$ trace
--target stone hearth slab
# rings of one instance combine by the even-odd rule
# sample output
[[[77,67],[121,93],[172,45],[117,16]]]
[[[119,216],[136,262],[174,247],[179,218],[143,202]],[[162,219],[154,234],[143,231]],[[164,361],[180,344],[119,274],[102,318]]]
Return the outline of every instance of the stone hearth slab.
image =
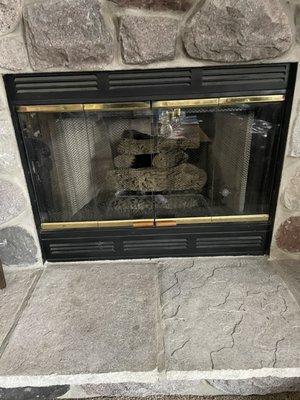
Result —
[[[296,260],[282,260],[280,261],[273,261],[272,265],[281,276],[284,280],[287,285],[294,296],[298,304],[300,304],[300,262]]]
[[[3,347],[0,362],[0,398],[12,399],[16,392],[30,394],[33,398],[53,398],[54,393],[63,398],[85,398],[103,396],[188,395],[245,394],[263,394],[300,389],[300,351],[299,344],[300,312],[299,307],[287,284],[288,268],[281,268],[261,257],[225,258],[196,258],[48,265],[22,310],[22,315],[15,324],[8,343]]]
[[[274,273],[269,263],[252,258],[241,260],[237,259],[216,261],[212,259],[206,261],[196,260],[161,262],[160,271],[162,309],[165,328],[164,339],[165,343],[166,369],[170,371],[217,370],[240,370],[268,368],[283,368],[300,367],[300,318],[299,307],[281,277]]]
[[[21,318],[1,359],[0,375],[40,375],[94,373],[118,371],[141,371],[154,370],[156,366],[157,334],[157,290],[155,269],[153,265],[121,264],[106,264],[99,266],[84,265],[53,267],[48,267],[41,278]]]
[[[4,272],[7,285],[6,289],[0,290],[0,344],[1,344],[17,319],[18,315],[22,311],[23,304],[29,294],[31,288],[40,271],[36,270],[16,270],[18,269],[11,270],[7,268]]]

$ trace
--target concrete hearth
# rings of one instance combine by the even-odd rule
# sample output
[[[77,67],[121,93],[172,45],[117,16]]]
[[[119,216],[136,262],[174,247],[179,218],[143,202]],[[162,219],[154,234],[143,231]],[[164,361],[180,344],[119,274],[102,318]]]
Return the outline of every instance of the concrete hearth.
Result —
[[[104,396],[176,394],[180,395],[257,394],[300,390],[300,363],[299,350],[300,310],[294,295],[299,289],[299,271],[290,264],[269,262],[264,258],[176,259],[113,262],[48,265],[45,270],[33,269],[18,271],[6,269],[8,288],[0,293],[1,329],[0,372],[0,399],[25,398],[24,392],[31,393],[33,400],[43,394],[45,399],[61,396],[65,398],[81,398]]]

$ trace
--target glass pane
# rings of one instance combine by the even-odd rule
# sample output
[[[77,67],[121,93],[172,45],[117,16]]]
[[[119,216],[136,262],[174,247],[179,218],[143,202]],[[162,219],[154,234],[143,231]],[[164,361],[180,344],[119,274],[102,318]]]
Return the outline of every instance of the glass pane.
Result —
[[[274,168],[272,164],[272,156],[281,113],[281,103],[243,105],[230,107],[204,108],[180,108],[156,109],[154,115],[157,139],[157,146],[153,162],[153,166],[163,174],[166,180],[166,186],[159,193],[155,193],[155,204],[156,218],[176,218],[230,216],[245,216],[269,213],[269,204]]]
[[[143,179],[137,179],[138,172],[144,168],[151,168],[152,150],[150,146],[145,153],[141,139],[144,135],[151,138],[151,110],[136,110],[100,112],[44,112],[20,113],[20,121],[30,167],[33,178],[41,220],[43,222],[104,221],[130,219],[153,218],[153,199],[150,185],[144,188]],[[140,155],[146,153],[145,157]]]
[[[151,175],[151,165],[153,154],[154,139],[151,133],[151,114],[150,110],[99,112],[90,112],[86,114],[87,120],[93,122],[93,133],[96,143],[96,149],[93,161],[94,183],[96,190],[96,196],[92,204],[87,205],[86,209],[92,206],[96,208],[96,219],[105,221],[120,220],[153,219],[153,197],[151,184],[144,178],[145,174]]]

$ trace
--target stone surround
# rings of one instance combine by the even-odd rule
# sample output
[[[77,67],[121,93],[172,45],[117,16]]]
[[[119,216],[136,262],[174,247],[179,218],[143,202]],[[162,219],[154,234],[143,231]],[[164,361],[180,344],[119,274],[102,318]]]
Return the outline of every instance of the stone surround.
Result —
[[[0,74],[20,72],[110,70],[118,70],[134,68],[198,67],[223,63],[241,63],[296,62],[300,61],[300,2],[296,0],[144,0],[48,0],[3,0],[0,6]],[[0,256],[7,265],[40,265],[42,261],[29,199],[16,143],[2,78],[0,76]],[[300,157],[300,78],[297,83],[275,226],[271,256],[275,258],[292,258],[300,260],[300,195],[299,191]]]

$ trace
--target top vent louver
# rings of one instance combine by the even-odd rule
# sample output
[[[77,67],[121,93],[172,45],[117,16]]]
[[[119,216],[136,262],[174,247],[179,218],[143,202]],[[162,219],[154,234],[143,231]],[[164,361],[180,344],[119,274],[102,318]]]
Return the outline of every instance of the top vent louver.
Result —
[[[156,70],[138,70],[73,73],[57,73],[14,75],[5,75],[5,85],[11,103],[18,105],[47,104],[61,104],[109,102],[117,101],[124,102],[194,98],[221,97],[228,93],[232,96],[261,95],[263,90],[275,94],[284,94],[288,88],[290,72],[295,73],[295,68],[290,64],[261,64],[259,65],[247,65],[193,68],[185,68]]]
[[[186,69],[174,69],[176,70],[160,71],[135,72],[110,73],[108,78],[109,80],[109,90],[130,89],[136,88],[161,87],[179,86],[184,87],[189,87],[191,84],[191,71]]]
[[[229,67],[224,68],[204,69],[202,76],[202,86],[218,86],[231,85],[235,86],[242,85],[252,85],[255,89],[255,85],[268,84],[273,85],[271,84],[285,85],[288,79],[289,67],[287,64],[276,64],[278,65],[262,66],[248,66],[250,67],[240,66],[231,68]]]
[[[16,77],[14,81],[15,85],[15,89],[17,94],[32,94],[55,93],[75,92],[94,91],[98,90],[98,85],[97,76],[93,74],[84,74],[82,75],[64,75],[42,76],[30,76]]]

